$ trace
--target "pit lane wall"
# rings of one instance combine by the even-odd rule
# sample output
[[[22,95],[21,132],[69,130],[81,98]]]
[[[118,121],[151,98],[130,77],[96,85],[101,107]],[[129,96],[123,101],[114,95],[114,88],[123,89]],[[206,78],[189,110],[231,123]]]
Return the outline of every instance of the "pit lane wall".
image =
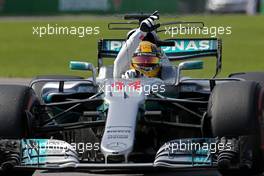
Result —
[[[71,13],[93,13],[97,14],[102,13],[118,13],[141,12],[153,12],[153,10],[158,10],[162,13],[166,13],[170,14],[175,13],[196,13],[203,12],[204,10],[206,0],[168,0],[164,1],[158,0],[0,0],[0,13],[3,14],[25,15],[44,14]]]

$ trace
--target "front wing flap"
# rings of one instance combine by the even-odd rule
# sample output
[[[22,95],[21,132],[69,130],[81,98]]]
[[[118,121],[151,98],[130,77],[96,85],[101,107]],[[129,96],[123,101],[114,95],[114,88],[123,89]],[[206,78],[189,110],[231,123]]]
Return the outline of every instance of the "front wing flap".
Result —
[[[197,139],[181,139],[168,142],[161,147],[157,152],[155,160],[151,163],[84,163],[80,162],[77,152],[73,149],[71,145],[61,140],[47,139],[34,139],[12,140],[0,140],[0,154],[5,153],[7,157],[0,160],[1,167],[4,168],[6,163],[11,164],[16,168],[25,169],[36,169],[49,170],[54,169],[58,170],[67,168],[77,171],[78,169],[83,170],[90,170],[99,169],[109,170],[116,169],[120,170],[127,169],[127,170],[136,168],[141,169],[165,168],[168,169],[209,168],[217,168],[216,153],[212,149],[212,144],[216,143],[218,139],[212,138],[199,138]],[[191,149],[191,144],[195,145]],[[6,145],[10,146],[7,150]],[[198,149],[198,145],[200,145]]]

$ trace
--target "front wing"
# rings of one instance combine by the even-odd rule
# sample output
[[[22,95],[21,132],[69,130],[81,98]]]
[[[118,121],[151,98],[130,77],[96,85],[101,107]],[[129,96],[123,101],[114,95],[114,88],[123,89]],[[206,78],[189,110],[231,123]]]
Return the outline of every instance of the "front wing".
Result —
[[[62,169],[83,170],[122,170],[139,169],[144,170],[157,168],[174,169],[206,168],[216,168],[217,164],[216,160],[217,150],[212,151],[212,147],[203,147],[206,146],[215,146],[218,140],[215,138],[196,138],[194,139],[182,139],[174,140],[164,144],[157,152],[155,160],[151,163],[86,163],[80,162],[77,152],[73,149],[71,145],[61,140],[47,139],[34,139],[12,140],[0,140],[0,150],[2,157],[0,161],[2,169],[11,164],[16,168],[21,169],[32,169],[51,170],[53,169],[58,170]],[[187,144],[202,145],[202,148],[194,148]]]

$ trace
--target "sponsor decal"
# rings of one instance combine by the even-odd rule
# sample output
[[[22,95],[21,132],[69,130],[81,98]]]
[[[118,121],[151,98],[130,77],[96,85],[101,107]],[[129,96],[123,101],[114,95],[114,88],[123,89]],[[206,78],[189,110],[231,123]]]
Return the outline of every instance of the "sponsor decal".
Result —
[[[125,42],[126,41],[108,41],[106,44],[105,48],[106,50],[115,51],[120,51],[121,49],[121,48]]]
[[[124,82],[118,81],[114,82],[116,83],[111,84],[111,87],[115,88],[119,91],[120,91],[124,89],[125,89],[125,85]],[[128,87],[133,89],[135,90],[139,90],[141,88],[141,84],[140,80],[139,80],[132,82],[127,85]]]
[[[170,53],[185,52],[204,51],[216,50],[217,48],[217,40],[184,40],[178,39],[180,40],[174,40],[175,44],[175,46],[169,47],[161,47],[165,53]],[[121,48],[125,41],[105,41],[103,48],[104,50],[109,51],[120,51]]]
[[[171,47],[162,47],[163,51],[166,53],[177,52],[185,52],[198,51],[209,50],[213,48],[211,40],[181,40],[179,41],[175,41],[175,46]]]

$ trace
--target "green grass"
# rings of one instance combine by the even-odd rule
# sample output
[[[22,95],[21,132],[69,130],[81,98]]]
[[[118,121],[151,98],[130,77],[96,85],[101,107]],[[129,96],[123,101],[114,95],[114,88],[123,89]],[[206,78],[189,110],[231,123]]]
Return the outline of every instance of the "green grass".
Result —
[[[79,60],[88,61],[96,64],[97,52],[97,41],[101,38],[124,38],[125,32],[107,31],[107,22],[114,21],[121,19],[116,17],[84,16],[81,17],[75,16],[70,17],[19,18],[5,18],[0,21],[0,77],[32,77],[36,75],[47,74],[61,74],[86,75],[86,73],[73,71],[69,71],[68,64],[69,60]],[[264,52],[263,41],[264,43],[264,16],[244,16],[237,15],[233,16],[189,16],[173,19],[180,20],[184,20],[188,21],[193,20],[204,21],[207,26],[232,26],[232,34],[220,36],[223,40],[223,67],[221,76],[226,76],[231,72],[254,71],[264,71],[264,57],[262,56]],[[67,36],[63,35],[57,36],[45,36],[41,38],[31,34],[33,33],[32,26],[44,26],[50,24],[61,26],[100,26],[100,34],[88,36],[81,38],[74,36]],[[201,75],[206,74],[214,69],[213,63],[208,63],[206,68]],[[161,18],[165,21],[169,21],[172,17]]]

